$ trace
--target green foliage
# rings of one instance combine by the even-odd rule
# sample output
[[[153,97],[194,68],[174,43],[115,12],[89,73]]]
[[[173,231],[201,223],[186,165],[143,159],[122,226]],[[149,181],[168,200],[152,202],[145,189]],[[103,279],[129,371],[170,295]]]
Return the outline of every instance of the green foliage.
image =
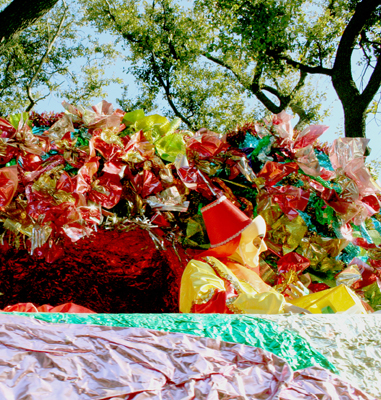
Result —
[[[112,82],[121,82],[120,78],[109,77],[104,74],[104,67],[115,59],[117,53],[110,44],[100,44],[99,41],[82,33],[81,29],[85,23],[77,6],[72,1],[69,7],[63,2],[47,14],[34,25],[23,31],[16,40],[9,44],[0,55],[0,115],[32,109],[35,104],[52,93],[59,97],[72,101],[89,104],[94,97],[104,96],[104,88]],[[81,65],[74,74],[71,70],[72,63]]]
[[[130,70],[141,84],[141,97],[146,101],[119,101],[130,109],[142,108],[152,110],[155,105],[153,99],[163,96],[171,105],[171,111],[163,112],[170,117],[179,116],[192,130],[207,125],[212,128],[234,127],[240,120],[253,118],[252,111],[248,111],[245,102],[249,99],[242,88],[237,86],[226,71],[213,68],[210,62],[200,62],[198,58],[201,44],[205,41],[205,31],[202,17],[193,13],[192,15],[171,1],[162,1],[157,3],[121,2],[94,1],[85,3],[89,18],[95,23],[99,31],[109,29],[126,39],[130,53],[126,58],[132,65]]]
[[[231,130],[244,121],[259,119],[267,112],[277,113],[283,110],[299,115],[298,129],[309,123],[321,122],[330,112],[321,108],[324,97],[324,86],[309,77],[310,73],[331,73],[342,36],[359,6],[364,5],[366,0],[213,0],[154,0],[150,2],[142,0],[68,0],[68,5],[63,1],[36,24],[26,30],[0,54],[0,114],[29,110],[39,101],[51,93],[75,103],[91,104],[92,98],[105,96],[104,88],[111,83],[123,84],[121,77],[110,76],[104,70],[121,55],[115,48],[122,46],[126,70],[133,74],[139,87],[139,94],[133,98],[127,84],[118,103],[124,109],[130,111],[142,109],[146,112],[159,112],[170,118],[179,117],[188,128],[195,130],[203,126],[218,131]],[[364,67],[361,79],[372,70],[381,52],[381,6],[371,13],[355,43],[361,53],[360,67]],[[99,36],[114,34],[115,44],[108,44],[84,33],[89,24],[96,28]],[[366,113],[377,113],[378,102],[366,105]],[[341,101],[353,101],[353,96],[347,96],[347,100],[339,96]],[[0,0],[0,7],[8,4],[10,0]],[[158,111],[164,99],[168,106]],[[352,108],[346,105],[344,109],[347,115]],[[349,86],[354,87],[355,82],[349,82]]]
[[[280,51],[295,51],[298,45],[295,20],[303,27],[303,0],[296,0],[288,2],[273,0],[237,1],[217,0],[199,0],[187,3],[171,0],[149,2],[126,0],[82,0],[87,17],[100,32],[108,30],[124,41],[127,52],[126,59],[132,65],[130,69],[140,86],[140,99],[130,100],[127,90],[120,103],[130,109],[142,108],[148,111],[156,109],[158,100],[163,98],[169,103],[169,110],[161,110],[165,115],[180,117],[189,128],[194,129],[206,126],[216,130],[233,129],[240,121],[258,119],[267,108],[276,113],[289,106],[307,122],[320,120],[325,113],[320,108],[322,93],[315,89],[298,93],[306,80],[301,78],[299,73],[284,63],[277,63],[266,54],[269,49]],[[264,102],[257,96],[258,92],[267,97]],[[256,95],[261,103],[254,100]]]

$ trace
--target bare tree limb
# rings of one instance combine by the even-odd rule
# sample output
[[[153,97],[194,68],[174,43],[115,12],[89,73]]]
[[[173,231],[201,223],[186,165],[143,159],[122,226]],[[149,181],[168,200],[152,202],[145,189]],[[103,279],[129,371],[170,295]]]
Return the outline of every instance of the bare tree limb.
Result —
[[[369,104],[379,89],[381,84],[381,56],[378,55],[377,63],[367,84],[362,93],[358,89],[352,75],[352,71],[351,58],[358,39],[372,14],[381,4],[381,0],[362,0],[357,6],[353,15],[344,31],[339,44],[333,68],[332,81],[334,87],[343,105],[345,120],[345,135],[348,137],[365,137],[365,126],[366,110]]]
[[[299,116],[299,126],[303,126],[310,121],[311,117],[300,105],[292,103],[294,97],[304,84],[308,73],[304,71],[300,71],[300,77],[298,82],[292,91],[289,95],[283,95],[279,89],[266,85],[260,85],[260,79],[262,75],[262,66],[260,62],[257,62],[254,70],[252,82],[249,87],[243,82],[241,77],[227,64],[221,60],[207,53],[202,53],[204,57],[217,64],[227,69],[232,72],[240,84],[248,90],[251,91],[266,108],[273,113],[277,114],[289,107]],[[278,105],[272,101],[264,92],[266,91],[272,94],[278,99],[280,104]]]
[[[352,54],[359,36],[363,30],[366,23],[370,16],[381,3],[381,0],[362,0],[357,6],[355,12],[349,22],[342,35],[337,51],[333,68],[334,73],[333,76],[333,80],[338,79],[349,82],[353,80],[352,76],[351,59]],[[340,75],[340,78],[337,76]]]

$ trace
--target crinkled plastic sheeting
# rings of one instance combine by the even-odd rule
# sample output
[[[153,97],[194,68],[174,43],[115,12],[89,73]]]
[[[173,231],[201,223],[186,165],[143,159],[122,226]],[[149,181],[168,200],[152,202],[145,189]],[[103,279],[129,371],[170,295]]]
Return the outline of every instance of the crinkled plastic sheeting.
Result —
[[[281,327],[291,330],[303,337],[337,367],[341,376],[356,386],[378,398],[381,400],[381,314],[356,315],[324,314],[302,315],[294,314],[290,315],[267,315],[262,317],[277,323]]]
[[[0,357],[3,361],[0,366],[0,397],[5,400],[43,400],[47,398],[81,400],[132,399],[136,400],[161,399],[215,399],[219,398],[240,399],[308,400],[319,399],[375,400],[338,376],[321,367],[310,367],[293,372],[285,360],[260,348],[191,335],[140,328],[71,324],[50,324],[43,321],[18,315],[6,315],[2,314],[0,328]]]
[[[176,332],[223,340],[224,341],[245,344],[261,348],[285,359],[294,371],[312,366],[320,366],[337,373],[336,368],[320,353],[311,346],[307,340],[289,330],[281,328],[274,322],[250,316],[214,314],[88,314],[42,313],[18,313],[16,314],[36,318],[47,322],[58,323],[81,324],[88,324],[119,327],[139,327],[169,332]]]

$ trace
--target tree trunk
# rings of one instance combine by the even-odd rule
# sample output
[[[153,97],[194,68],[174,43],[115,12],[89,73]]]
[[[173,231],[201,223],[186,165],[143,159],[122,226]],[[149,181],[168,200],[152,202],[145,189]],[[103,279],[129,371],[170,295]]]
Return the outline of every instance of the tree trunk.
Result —
[[[53,8],[58,1],[59,0],[13,0],[0,14],[0,51],[14,38],[21,32],[36,22],[40,18]]]
[[[366,137],[365,122],[367,108],[377,92],[381,83],[381,57],[377,55],[377,63],[365,89],[360,94],[352,75],[352,71],[351,58],[359,36],[364,29],[368,20],[381,4],[381,0],[363,0],[357,4],[355,12],[344,31],[338,47],[334,64],[332,71],[332,83],[343,106],[345,119],[345,137]]]
[[[360,93],[352,77],[349,63],[343,63],[343,65],[336,64],[332,74],[332,83],[337,94],[342,104],[344,112],[344,119],[345,137],[366,137],[365,113],[369,103]]]
[[[357,137],[361,137],[366,138],[366,116],[365,112],[367,107],[364,108],[360,101],[356,102],[356,99],[352,99],[354,100],[349,104],[343,104],[344,113],[344,117],[345,137],[350,137],[354,138]]]

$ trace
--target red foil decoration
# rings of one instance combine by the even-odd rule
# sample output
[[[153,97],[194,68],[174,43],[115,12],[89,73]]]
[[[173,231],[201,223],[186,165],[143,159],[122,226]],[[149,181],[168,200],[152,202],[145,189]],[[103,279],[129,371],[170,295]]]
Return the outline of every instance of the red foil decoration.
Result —
[[[25,153],[24,155],[20,156],[20,161],[21,159],[22,166],[25,171],[31,171],[35,170],[40,167],[40,166],[43,162],[43,161],[40,156],[30,153]]]
[[[65,313],[94,313],[93,311],[87,308],[77,305],[73,303],[66,303],[59,306],[54,307],[50,305],[44,305],[37,307],[31,303],[19,303],[14,305],[5,307],[4,312],[41,312],[60,313],[58,312]]]
[[[258,178],[264,178],[266,182],[266,186],[272,186],[274,185],[290,174],[298,171],[299,167],[295,162],[293,162],[282,164],[275,162],[266,162],[265,166],[262,169],[257,175]]]
[[[93,190],[89,194],[89,199],[95,202],[108,209],[114,207],[119,201],[121,197],[122,191],[122,185],[119,176],[114,174],[104,173],[100,178],[95,181],[95,185],[93,185]]]
[[[315,283],[311,283],[308,287],[309,290],[314,293],[329,289],[331,288],[326,284],[324,283],[320,283],[314,282]]]
[[[4,207],[8,205],[11,201],[18,187],[18,183],[17,166],[13,166],[0,169],[0,207]]]
[[[31,257],[26,250],[18,251],[10,247],[6,241],[0,247],[0,293],[0,309],[13,304],[30,302],[36,305],[49,304],[55,306],[65,303],[74,303],[100,313],[155,313],[178,312],[178,297],[181,277],[184,267],[193,254],[187,249],[188,254],[178,245],[177,250],[181,263],[170,242],[165,242],[166,251],[156,249],[147,231],[138,229],[129,232],[107,231],[101,229],[91,235],[73,243],[68,239],[57,244],[48,242],[41,248],[35,250],[35,254]]]
[[[145,198],[149,196],[157,193],[163,190],[161,183],[155,175],[150,171],[144,170],[138,173],[133,179],[133,181],[136,191],[141,197]]]
[[[194,136],[187,140],[186,147],[187,145],[187,154],[191,160],[195,156],[201,159],[207,159],[215,156],[222,152],[226,151],[230,146],[226,141],[226,137],[224,136],[221,138],[218,134],[204,128],[196,132]]]
[[[297,210],[304,211],[307,206],[310,197],[310,193],[299,188],[292,186],[283,186],[279,187],[269,187],[268,190],[269,194],[271,194],[273,199],[276,201],[283,212],[291,220],[295,218],[298,214]]]
[[[278,269],[279,274],[285,273],[290,271],[293,270],[297,272],[299,274],[309,267],[310,263],[309,259],[300,255],[299,254],[294,252],[290,252],[279,259],[277,263]]]

